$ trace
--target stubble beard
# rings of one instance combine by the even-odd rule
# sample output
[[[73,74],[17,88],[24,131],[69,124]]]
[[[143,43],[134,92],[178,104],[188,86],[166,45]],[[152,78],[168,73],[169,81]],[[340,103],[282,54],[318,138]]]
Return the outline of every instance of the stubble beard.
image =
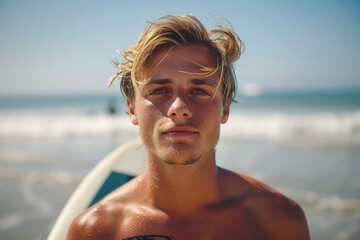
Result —
[[[193,148],[192,150],[188,149],[192,147],[187,143],[180,141],[176,143],[169,143],[166,141],[161,141],[157,144],[153,144],[154,142],[150,139],[143,139],[145,145],[147,150],[151,152],[161,161],[168,165],[190,165],[194,164],[200,160],[201,158],[201,154],[199,153],[193,153],[193,155],[187,156],[182,156],[183,151],[193,151]],[[158,147],[155,146],[158,145]]]
[[[192,147],[190,146],[186,143],[179,141],[181,142],[177,142],[174,147],[174,143],[167,144],[166,142],[161,144],[160,150],[159,148],[157,152],[158,154],[158,158],[166,164],[171,165],[190,165],[194,164],[199,161],[201,157],[201,153],[192,153],[192,154],[188,156],[184,156],[184,154],[189,154],[184,152],[192,151],[195,149],[188,149]]]
[[[144,134],[140,134],[143,141],[145,145],[147,150],[151,152],[161,161],[168,165],[180,165],[184,166],[188,165],[192,165],[196,163],[200,160],[204,153],[198,152],[190,145],[185,141],[179,140],[175,142],[171,142],[167,140],[156,137],[158,133],[160,136],[163,128],[170,127],[166,124],[163,124],[158,131],[150,135]],[[192,153],[184,153],[190,151],[196,151]],[[217,140],[214,147],[214,151],[217,144]],[[185,154],[190,156],[181,156]]]
[[[185,160],[186,161],[179,162],[175,161],[172,159],[165,159],[164,162],[165,163],[169,165],[190,165],[194,164],[199,161],[201,157],[199,156],[197,157],[191,157]]]

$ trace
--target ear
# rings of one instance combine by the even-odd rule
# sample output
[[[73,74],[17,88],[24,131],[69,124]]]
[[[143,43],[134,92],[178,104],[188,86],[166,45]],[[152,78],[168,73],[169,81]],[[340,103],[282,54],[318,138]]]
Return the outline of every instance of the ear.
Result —
[[[128,111],[130,118],[131,122],[135,125],[138,125],[138,119],[136,113],[134,104],[133,104],[129,98],[127,98],[127,103]]]
[[[221,119],[221,123],[224,124],[227,122],[229,116],[230,106],[232,104],[227,104],[227,105],[223,110],[222,116]]]

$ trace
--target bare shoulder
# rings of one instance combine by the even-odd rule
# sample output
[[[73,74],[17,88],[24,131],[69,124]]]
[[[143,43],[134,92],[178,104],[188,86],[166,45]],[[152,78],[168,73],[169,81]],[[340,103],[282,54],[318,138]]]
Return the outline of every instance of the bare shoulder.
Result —
[[[111,225],[112,225],[111,221],[113,219],[110,213],[103,204],[99,203],[92,207],[87,210],[76,218],[71,225],[69,231],[68,236],[67,236],[69,240],[72,239],[112,239],[113,231]]]
[[[243,214],[248,215],[250,219],[254,219],[257,225],[266,230],[267,234],[274,239],[297,239],[301,240],[310,239],[306,218],[302,209],[297,203],[283,194],[275,190],[258,180],[247,176],[222,169],[230,189],[236,197],[236,205]]]
[[[67,238],[69,240],[75,239],[79,240],[84,239],[115,239],[119,234],[116,229],[121,225],[124,220],[126,213],[128,199],[130,199],[135,179],[130,182],[122,186],[108,195],[103,199],[88,209],[77,217],[72,223],[69,230]]]

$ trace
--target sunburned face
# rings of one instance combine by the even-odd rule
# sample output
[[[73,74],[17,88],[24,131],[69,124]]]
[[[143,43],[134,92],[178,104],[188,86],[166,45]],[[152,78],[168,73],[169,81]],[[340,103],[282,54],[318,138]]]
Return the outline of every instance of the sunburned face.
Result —
[[[212,157],[214,153],[214,148],[219,138],[220,124],[226,122],[228,117],[228,107],[224,111],[221,93],[221,88],[217,89],[219,78],[218,73],[205,77],[197,75],[196,73],[204,73],[199,67],[215,67],[215,60],[207,47],[200,45],[193,45],[169,48],[164,48],[156,51],[150,64],[144,68],[144,74],[147,78],[146,84],[137,86],[134,107],[128,99],[129,114],[134,125],[139,125],[140,134],[147,148],[149,156],[163,161],[170,164],[191,164],[203,158]]]

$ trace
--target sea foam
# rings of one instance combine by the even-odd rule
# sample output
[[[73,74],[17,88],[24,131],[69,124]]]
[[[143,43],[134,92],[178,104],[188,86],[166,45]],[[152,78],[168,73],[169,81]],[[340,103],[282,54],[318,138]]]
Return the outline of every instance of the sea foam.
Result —
[[[360,145],[360,111],[349,113],[324,113],[302,114],[287,114],[283,113],[259,114],[234,114],[230,116],[229,124],[222,125],[222,136],[230,138],[252,140],[282,141],[303,144],[309,143],[312,144],[323,144]]]
[[[328,113],[294,114],[280,113],[256,114],[233,112],[230,116],[229,120],[226,124],[222,125],[221,136],[223,138],[241,140],[259,140],[289,142],[300,144],[310,143],[313,144],[323,144],[360,145],[360,111],[346,113]],[[124,114],[120,115],[95,114],[89,115],[84,114],[62,115],[51,115],[39,114],[37,115],[7,114],[5,115],[0,115],[0,137],[7,138],[56,138],[79,137],[102,137],[111,136],[115,134],[124,134],[137,136],[138,128],[131,123],[128,116]]]

